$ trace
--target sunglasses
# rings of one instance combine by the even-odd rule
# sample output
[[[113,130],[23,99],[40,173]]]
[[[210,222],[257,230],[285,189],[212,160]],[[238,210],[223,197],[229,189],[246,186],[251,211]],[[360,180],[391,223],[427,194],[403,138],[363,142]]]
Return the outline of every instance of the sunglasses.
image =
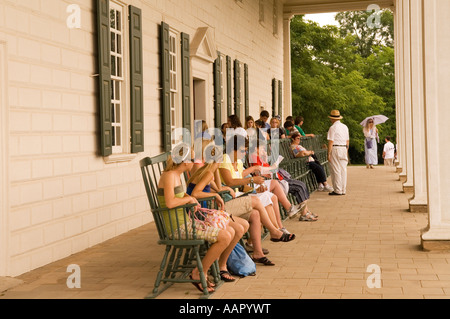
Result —
[[[243,154],[247,151],[244,149],[239,150],[237,151]]]

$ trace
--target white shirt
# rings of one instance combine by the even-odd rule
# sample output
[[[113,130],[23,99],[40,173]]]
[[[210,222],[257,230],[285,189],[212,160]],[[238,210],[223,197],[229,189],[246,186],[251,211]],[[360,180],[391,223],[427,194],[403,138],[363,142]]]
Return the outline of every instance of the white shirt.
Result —
[[[347,145],[347,141],[349,140],[349,131],[347,126],[339,121],[336,121],[330,128],[328,132],[327,139],[327,140],[332,141],[333,141],[333,145]]]
[[[394,158],[395,154],[395,147],[393,143],[389,141],[384,145],[384,149],[383,152],[385,152],[385,159],[390,159]]]

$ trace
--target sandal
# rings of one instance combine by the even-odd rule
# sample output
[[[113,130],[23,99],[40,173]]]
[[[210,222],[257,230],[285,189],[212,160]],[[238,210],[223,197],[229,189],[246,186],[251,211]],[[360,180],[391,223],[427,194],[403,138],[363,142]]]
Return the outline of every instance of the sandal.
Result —
[[[191,282],[200,292],[204,293],[204,291],[201,282],[200,282],[195,281]],[[212,293],[216,291],[215,290],[214,288],[210,286],[210,282],[208,280],[208,288],[207,286],[208,293]],[[193,279],[192,274],[188,277],[192,280],[196,280],[194,279]],[[211,289],[213,290],[210,290]]]
[[[276,265],[272,262],[266,257],[258,258],[253,258],[252,256],[252,260],[256,263],[260,263],[266,266],[273,266]]]
[[[271,238],[270,240],[273,242],[288,242],[295,239],[295,234],[289,234],[283,233],[281,237],[279,239]]]
[[[317,221],[317,217],[310,212],[309,211],[304,215],[300,216],[299,221],[308,221],[312,222]]]
[[[232,277],[232,275],[226,270],[221,270],[220,273],[221,280],[225,281],[226,282],[234,282],[236,279]]]

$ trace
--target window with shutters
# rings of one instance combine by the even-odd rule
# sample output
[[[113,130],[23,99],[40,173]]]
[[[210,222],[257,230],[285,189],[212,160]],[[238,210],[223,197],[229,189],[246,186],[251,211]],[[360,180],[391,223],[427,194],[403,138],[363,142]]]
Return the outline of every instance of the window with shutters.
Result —
[[[118,0],[95,0],[97,7],[97,40],[98,48],[97,57],[99,74],[98,79],[99,96],[98,100],[100,127],[100,148],[99,153],[103,156],[106,163],[132,160],[134,157],[133,153],[143,152],[144,148],[143,93],[142,28],[142,14],[140,9],[131,5],[127,6]]]

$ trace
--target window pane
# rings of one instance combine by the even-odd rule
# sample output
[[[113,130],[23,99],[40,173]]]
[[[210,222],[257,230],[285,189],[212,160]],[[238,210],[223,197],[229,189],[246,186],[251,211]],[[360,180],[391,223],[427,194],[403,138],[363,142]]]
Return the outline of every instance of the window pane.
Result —
[[[117,37],[117,53],[120,54],[122,53],[121,44],[121,35],[118,34]]]
[[[116,63],[115,56],[112,55],[111,58],[111,75],[116,76]]]
[[[122,77],[122,59],[119,57],[117,57],[117,76]]]
[[[118,10],[117,12],[117,16],[116,20],[117,24],[117,30],[120,31],[121,31],[121,14]]]
[[[111,50],[112,52],[116,52],[116,39],[115,41],[116,37],[115,35],[112,31],[111,34]]]
[[[120,104],[116,104],[116,118],[115,122],[120,124],[121,122],[121,118],[120,120],[121,114],[121,108]]]
[[[111,122],[114,123],[115,121],[115,106],[113,102],[111,105]]]
[[[113,127],[112,134],[111,133],[112,137],[112,146],[116,146],[116,144],[115,131]]]
[[[121,127],[119,126],[115,128],[116,134],[116,146],[121,146]]]
[[[113,29],[117,28],[116,27],[116,21],[115,17],[116,17],[115,11],[114,9],[110,9],[110,27]]]
[[[111,83],[111,100],[114,100],[114,95],[115,97],[114,90],[115,92],[114,80],[112,80]]]
[[[119,81],[115,81],[115,98],[116,100],[120,100],[120,83]]]

